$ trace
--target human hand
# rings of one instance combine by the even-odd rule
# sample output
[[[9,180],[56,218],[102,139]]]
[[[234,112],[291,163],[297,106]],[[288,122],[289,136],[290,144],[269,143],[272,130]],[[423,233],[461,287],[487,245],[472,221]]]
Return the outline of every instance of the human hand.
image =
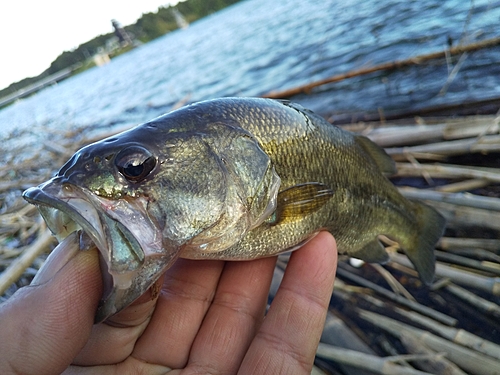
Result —
[[[232,374],[310,374],[317,346],[323,329],[327,308],[333,287],[337,258],[336,246],[332,236],[323,231],[303,247],[292,254],[282,283],[264,320],[268,293],[276,258],[268,258],[242,262],[204,261],[179,259],[159,282],[137,301],[104,323],[93,325],[93,318],[102,289],[97,255],[95,251],[79,252],[46,283],[21,289],[0,307],[0,373],[5,374],[140,374],[191,374],[195,373]]]

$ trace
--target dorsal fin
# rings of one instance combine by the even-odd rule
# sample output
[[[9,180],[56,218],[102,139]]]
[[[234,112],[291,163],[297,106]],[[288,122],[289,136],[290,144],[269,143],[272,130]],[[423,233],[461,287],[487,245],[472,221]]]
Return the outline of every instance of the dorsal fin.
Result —
[[[376,144],[368,138],[360,135],[355,135],[354,137],[357,144],[371,157],[382,172],[383,173],[388,175],[392,175],[396,173],[395,163],[391,157],[385,152],[385,150]]]

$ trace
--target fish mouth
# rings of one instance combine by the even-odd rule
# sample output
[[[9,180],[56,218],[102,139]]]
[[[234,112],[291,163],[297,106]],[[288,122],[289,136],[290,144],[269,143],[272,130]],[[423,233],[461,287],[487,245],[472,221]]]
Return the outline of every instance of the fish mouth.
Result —
[[[52,233],[61,241],[75,231],[83,231],[95,244],[99,250],[101,270],[103,282],[103,295],[99,303],[95,317],[95,323],[101,322],[123,309],[149,289],[149,288],[173,262],[177,258],[178,250],[164,251],[161,232],[155,222],[147,213],[147,202],[146,198],[122,199],[106,199],[55,177],[42,185],[26,190],[22,196],[30,203],[36,205]]]

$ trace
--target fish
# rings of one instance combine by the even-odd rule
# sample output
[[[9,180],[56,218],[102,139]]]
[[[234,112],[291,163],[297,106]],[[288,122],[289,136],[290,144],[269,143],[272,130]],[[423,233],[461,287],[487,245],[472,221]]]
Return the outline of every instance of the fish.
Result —
[[[434,246],[445,230],[445,219],[432,207],[404,198],[386,176],[396,173],[395,164],[385,151],[366,137],[345,131],[298,104],[289,101],[258,98],[221,98],[194,103],[82,148],[71,157],[50,180],[23,193],[24,199],[37,206],[49,229],[61,241],[73,232],[81,232],[99,248],[104,289],[95,317],[95,323],[101,322],[120,311],[144,293],[178,258],[240,261],[272,256],[297,249],[322,230],[330,231],[336,239],[338,252],[369,262],[388,262],[388,253],[380,241],[380,235],[396,241],[412,262],[425,285],[432,282],[435,270]]]

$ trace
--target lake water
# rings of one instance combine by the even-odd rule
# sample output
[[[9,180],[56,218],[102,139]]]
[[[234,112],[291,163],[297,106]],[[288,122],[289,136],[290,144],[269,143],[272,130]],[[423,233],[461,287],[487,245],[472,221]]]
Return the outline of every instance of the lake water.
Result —
[[[491,0],[341,0],[289,0],[285,1],[247,0],[192,24],[188,29],[175,31],[114,59],[106,66],[91,69],[14,104],[0,111],[0,137],[9,137],[9,142],[21,142],[32,148],[49,133],[47,129],[68,129],[85,127],[90,131],[114,126],[118,127],[140,123],[167,112],[176,102],[188,98],[189,102],[224,96],[257,96],[272,90],[288,88],[362,67],[442,50],[446,47],[448,36],[456,43],[460,40],[470,42],[499,36],[500,2]],[[431,63],[390,73],[382,72],[331,84],[308,97],[296,97],[297,101],[321,113],[342,113],[424,107],[431,105],[500,96],[500,46],[468,54],[463,58],[464,62],[445,95],[439,95],[453,66]]]

